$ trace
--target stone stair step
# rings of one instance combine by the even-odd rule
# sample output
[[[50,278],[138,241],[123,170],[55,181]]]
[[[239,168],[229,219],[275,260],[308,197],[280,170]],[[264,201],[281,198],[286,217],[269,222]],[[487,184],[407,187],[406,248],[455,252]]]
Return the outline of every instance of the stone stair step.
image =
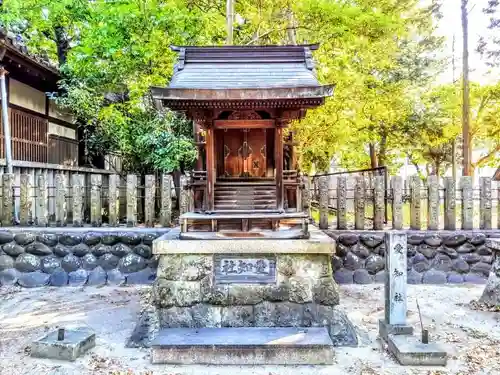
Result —
[[[184,364],[251,365],[321,365],[334,364],[334,355],[333,344],[326,328],[322,327],[305,328],[299,327],[243,327],[239,328],[172,328],[162,329],[152,343],[151,350],[152,364]]]

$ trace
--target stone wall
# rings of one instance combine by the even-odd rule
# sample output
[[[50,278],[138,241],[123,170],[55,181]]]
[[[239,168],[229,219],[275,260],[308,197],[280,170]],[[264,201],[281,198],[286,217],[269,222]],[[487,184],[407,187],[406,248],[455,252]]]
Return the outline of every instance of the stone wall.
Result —
[[[355,345],[356,336],[344,313],[336,308],[339,303],[338,288],[332,277],[329,254],[306,255],[276,254],[276,272],[277,282],[270,284],[216,284],[214,280],[214,255],[161,255],[158,271],[158,277],[153,287],[152,304],[156,309],[159,323],[158,329],[165,328],[192,327],[261,327],[328,326],[334,343],[346,345]],[[144,342],[144,338],[135,339],[137,346],[139,341]]]
[[[426,232],[408,231],[408,256],[408,283],[412,284],[477,283],[486,283],[493,261],[492,251],[484,245],[486,237],[500,237],[500,231],[472,232],[468,231],[452,232],[441,231],[433,232]],[[335,280],[340,284],[358,284],[383,283],[385,275],[385,247],[383,233],[378,232],[339,232],[331,231],[327,233],[337,241],[336,255],[332,257],[332,265]]]
[[[17,284],[24,287],[59,286],[104,285],[139,284],[152,283],[156,277],[157,259],[152,253],[152,241],[167,230],[156,231],[151,229],[135,230],[120,229],[104,231],[100,230],[88,231],[76,229],[54,230],[47,229],[43,230],[39,229],[25,230],[0,230],[0,285],[12,285]]]

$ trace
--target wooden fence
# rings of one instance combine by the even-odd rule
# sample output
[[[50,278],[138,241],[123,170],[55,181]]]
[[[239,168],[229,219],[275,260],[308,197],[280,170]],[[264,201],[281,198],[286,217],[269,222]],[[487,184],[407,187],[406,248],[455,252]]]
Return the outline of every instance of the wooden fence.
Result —
[[[400,177],[391,177],[386,189],[384,176],[374,176],[369,182],[363,175],[354,178],[322,176],[315,179],[311,192],[313,215],[322,229],[332,228],[337,229],[372,229],[376,230],[391,229],[436,230],[440,229],[451,230],[462,229],[466,230],[479,229],[500,229],[500,183],[488,177],[481,177],[479,186],[473,187],[472,177],[462,177],[457,181],[450,177],[440,178],[430,175],[425,183],[417,176],[412,176],[406,182]]]

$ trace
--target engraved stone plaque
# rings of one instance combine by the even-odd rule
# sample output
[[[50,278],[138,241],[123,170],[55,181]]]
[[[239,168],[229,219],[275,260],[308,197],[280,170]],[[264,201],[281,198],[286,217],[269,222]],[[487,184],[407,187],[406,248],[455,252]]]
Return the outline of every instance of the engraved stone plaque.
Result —
[[[214,256],[215,282],[219,284],[241,283],[252,284],[267,284],[276,282],[276,261],[275,257],[258,255],[254,256],[244,256],[219,254]]]

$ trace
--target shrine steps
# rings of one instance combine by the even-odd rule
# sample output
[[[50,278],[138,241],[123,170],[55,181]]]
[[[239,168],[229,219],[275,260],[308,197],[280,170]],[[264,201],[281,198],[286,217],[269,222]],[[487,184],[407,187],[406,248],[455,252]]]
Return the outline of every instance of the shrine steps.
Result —
[[[320,365],[333,364],[335,355],[332,341],[325,327],[304,328],[298,327],[241,327],[237,328],[170,328],[162,329],[152,343],[151,350],[151,359],[153,364],[185,364],[222,365]]]
[[[252,182],[237,180],[229,182],[216,182],[214,192],[214,206],[215,210],[253,210],[276,209],[276,185],[272,182]]]

